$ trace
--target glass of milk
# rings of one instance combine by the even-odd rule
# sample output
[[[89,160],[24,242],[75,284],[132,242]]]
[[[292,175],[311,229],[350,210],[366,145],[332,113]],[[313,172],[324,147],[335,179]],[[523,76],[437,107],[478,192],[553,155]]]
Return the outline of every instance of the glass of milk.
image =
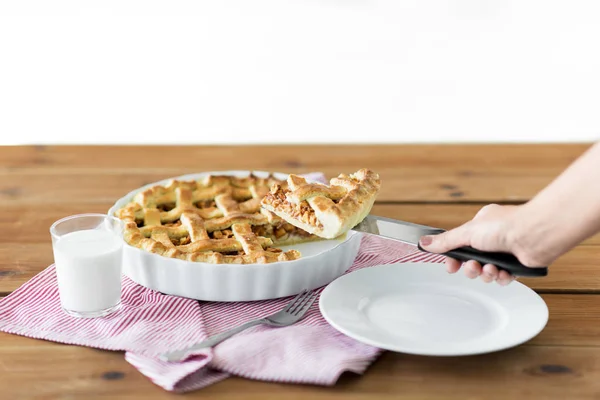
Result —
[[[103,214],[82,214],[66,217],[57,221],[51,226],[50,230],[61,305],[64,311],[71,316],[87,318],[106,316],[118,310],[121,306],[121,288],[123,233],[124,223],[117,218]]]

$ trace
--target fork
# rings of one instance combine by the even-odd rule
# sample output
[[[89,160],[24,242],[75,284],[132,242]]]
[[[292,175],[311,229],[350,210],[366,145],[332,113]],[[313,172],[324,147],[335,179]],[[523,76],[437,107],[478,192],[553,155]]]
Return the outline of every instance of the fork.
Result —
[[[201,342],[192,345],[184,349],[174,351],[165,353],[160,356],[161,360],[170,362],[183,361],[191,351],[211,347],[244,330],[257,325],[265,325],[277,327],[289,326],[299,321],[306,313],[314,302],[317,296],[316,291],[311,291],[303,290],[281,310],[268,316],[250,321],[226,331],[215,335]]]

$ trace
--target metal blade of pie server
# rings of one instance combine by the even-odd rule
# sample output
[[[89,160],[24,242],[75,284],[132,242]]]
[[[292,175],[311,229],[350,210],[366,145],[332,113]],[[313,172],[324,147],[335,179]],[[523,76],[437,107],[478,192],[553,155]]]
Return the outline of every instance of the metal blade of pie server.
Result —
[[[377,235],[410,244],[417,245],[421,236],[440,233],[444,230],[426,226],[388,218],[369,215],[360,223],[353,228],[354,231]]]

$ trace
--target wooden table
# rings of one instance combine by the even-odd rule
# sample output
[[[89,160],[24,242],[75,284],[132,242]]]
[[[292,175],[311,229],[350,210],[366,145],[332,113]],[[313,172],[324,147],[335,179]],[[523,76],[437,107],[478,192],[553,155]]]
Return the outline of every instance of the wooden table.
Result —
[[[516,145],[346,146],[203,147],[0,147],[0,296],[8,294],[52,262],[49,225],[60,217],[81,212],[104,212],[123,194],[144,184],[180,174],[211,170],[248,169],[295,172],[324,171],[329,177],[366,166],[379,172],[383,181],[382,191],[374,210],[376,214],[447,228],[455,226],[471,218],[480,207],[491,202],[506,204],[520,203],[530,198],[584,151],[590,145]],[[370,399],[374,398],[407,399],[507,399],[528,396],[541,399],[600,398],[600,275],[597,271],[600,260],[600,237],[593,237],[559,259],[546,279],[521,279],[541,294],[550,308],[550,320],[545,330],[530,342],[513,349],[486,355],[457,358],[421,357],[386,353],[372,365],[364,376],[344,375],[335,387],[328,388],[258,382],[233,378],[185,396],[201,398],[232,399],[286,398],[311,399]],[[0,333],[0,398],[62,398],[66,399],[129,398],[158,399],[179,397],[157,387],[124,361],[122,354],[54,343]]]

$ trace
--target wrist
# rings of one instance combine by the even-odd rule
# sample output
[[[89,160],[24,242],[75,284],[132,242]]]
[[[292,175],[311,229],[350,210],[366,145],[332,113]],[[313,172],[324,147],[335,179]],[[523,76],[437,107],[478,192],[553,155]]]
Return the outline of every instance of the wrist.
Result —
[[[519,260],[523,264],[530,267],[540,267],[547,266],[565,251],[556,234],[556,219],[552,218],[548,215],[545,215],[544,210],[530,203],[526,203],[518,208],[514,214],[507,235],[508,247],[511,251]]]

